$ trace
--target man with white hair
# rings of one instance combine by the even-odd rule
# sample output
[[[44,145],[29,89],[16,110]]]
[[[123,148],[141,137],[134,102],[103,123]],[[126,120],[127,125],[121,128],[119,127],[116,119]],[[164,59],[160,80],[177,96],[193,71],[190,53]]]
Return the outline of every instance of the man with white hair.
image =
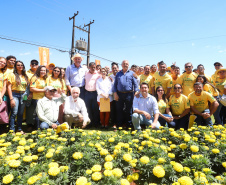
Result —
[[[38,101],[37,105],[36,110],[38,117],[41,122],[40,127],[42,129],[46,129],[50,127],[54,129],[56,129],[59,124],[58,121],[59,107],[64,101],[66,97],[66,95],[61,92],[63,91],[59,90],[58,89],[58,93],[62,96],[58,98],[53,97],[57,90],[53,88],[55,87],[49,86],[47,86],[44,88],[45,92],[45,96],[41,99]]]
[[[71,129],[72,124],[75,124],[75,127],[85,128],[90,121],[84,101],[80,98],[79,97],[80,93],[80,89],[77,87],[73,87],[71,90],[71,96],[66,97],[64,109],[65,116],[64,114],[64,116],[66,123],[67,121]]]

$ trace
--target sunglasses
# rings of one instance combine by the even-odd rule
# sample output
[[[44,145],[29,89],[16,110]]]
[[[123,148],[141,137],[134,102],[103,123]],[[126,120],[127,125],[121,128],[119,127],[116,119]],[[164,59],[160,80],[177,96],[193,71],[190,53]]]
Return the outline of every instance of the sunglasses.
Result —
[[[191,68],[193,66],[185,66],[185,68]]]
[[[157,90],[157,92],[161,92],[165,90]]]
[[[58,70],[52,70],[55,72],[61,72]]]
[[[23,68],[23,65],[17,65],[15,66],[21,67],[22,66]]]
[[[34,66],[39,65],[37,63],[33,63],[30,65]]]
[[[176,87],[173,89],[181,89],[181,87]]]
[[[222,66],[220,64],[216,64],[215,66]]]

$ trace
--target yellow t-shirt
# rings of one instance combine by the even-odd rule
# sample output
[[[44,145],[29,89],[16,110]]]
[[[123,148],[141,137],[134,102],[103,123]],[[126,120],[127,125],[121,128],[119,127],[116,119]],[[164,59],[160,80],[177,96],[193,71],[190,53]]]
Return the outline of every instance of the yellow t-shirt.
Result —
[[[190,94],[189,94],[188,98],[190,101],[190,106],[194,106],[194,108],[200,112],[202,112],[207,109],[209,108],[208,103],[209,102],[213,103],[213,102],[217,100],[209,93],[205,91],[202,91],[201,95],[199,96],[196,95],[195,92],[193,92]]]
[[[24,91],[26,90],[27,84],[26,80],[24,76],[19,76],[21,82],[19,83],[21,84],[17,84],[16,79],[16,77],[14,73],[10,73],[12,74],[8,74],[8,81],[11,85],[11,90],[20,91]]]
[[[214,86],[221,91],[219,92],[221,96],[222,95],[224,94],[224,87],[226,84],[226,78],[222,79],[221,80],[218,76],[216,79],[215,77],[215,81],[213,81]]]
[[[170,92],[170,96],[171,95],[175,94],[174,89],[174,85],[177,84],[178,84],[179,78],[180,77],[179,75],[175,81],[172,77],[172,87]]]
[[[28,77],[29,81],[30,81],[32,77],[34,74],[35,73],[30,70],[29,69],[26,73]]]
[[[156,103],[158,103],[159,112],[162,114],[166,114],[166,108],[169,108],[168,101],[166,103],[164,100],[160,100]]]
[[[213,96],[218,96],[219,94],[218,90],[213,88],[210,84],[205,84],[203,88],[203,90],[209,93]]]
[[[158,86],[162,86],[165,92],[166,95],[167,91],[167,88],[171,88],[172,86],[172,80],[171,76],[166,73],[162,76],[159,75],[159,72],[156,72],[153,77],[151,81],[153,82],[151,82],[152,88],[154,85],[155,89],[155,91]]]
[[[0,69],[0,93],[2,91],[4,83],[4,81],[6,81],[8,77],[8,74],[7,73],[3,73]]]
[[[13,73],[14,69],[15,68],[6,68],[8,69],[4,72],[8,74],[9,74]]]
[[[59,89],[66,90],[67,89],[65,83],[63,79],[62,80],[62,84],[59,78],[57,79],[52,78],[52,76],[49,76],[46,80],[47,86],[51,86],[55,88],[55,89]]]
[[[215,79],[220,76],[216,73],[218,72],[216,70],[215,72],[211,77],[212,82],[210,83],[212,83],[217,80]]]
[[[182,74],[178,80],[178,83],[182,85],[183,90],[183,94],[187,96],[192,92],[194,91],[194,87],[193,89],[194,84],[196,81],[197,76],[198,76],[197,74],[193,72],[189,74],[187,74],[186,72]]]
[[[31,83],[30,87],[34,87],[40,89],[44,89],[47,84],[46,85],[46,80],[43,78],[38,78],[34,77],[31,79]],[[40,99],[44,97],[44,92],[33,92],[33,99]]]
[[[153,75],[157,72],[151,72],[150,74],[153,78]]]
[[[184,109],[189,109],[190,107],[190,103],[188,97],[182,94],[181,93],[180,97],[177,98],[175,95],[171,95],[169,101],[169,105],[171,108],[172,114],[175,115],[180,115],[186,110]]]
[[[211,77],[205,74],[204,75],[209,82],[211,83],[212,81]]]
[[[144,82],[148,84],[149,86],[149,93],[151,93],[151,82],[152,76],[150,75],[147,76],[143,74],[141,75],[140,76],[140,84],[142,84]]]

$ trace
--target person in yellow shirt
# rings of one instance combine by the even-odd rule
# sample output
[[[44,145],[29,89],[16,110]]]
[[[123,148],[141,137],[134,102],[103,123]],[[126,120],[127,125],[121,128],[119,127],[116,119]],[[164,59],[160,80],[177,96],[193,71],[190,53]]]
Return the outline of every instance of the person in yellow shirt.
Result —
[[[213,81],[214,86],[218,89],[219,89],[219,94],[220,92],[219,99],[224,93],[224,87],[226,84],[226,68],[219,68],[221,69],[217,70],[217,76]],[[215,114],[219,114],[221,122],[222,126],[225,122],[226,113],[226,109],[225,106],[222,105],[219,101],[218,99],[219,106]]]
[[[39,65],[39,62],[36,60],[31,60],[30,64],[30,68],[27,72],[27,74],[29,78],[29,81],[35,73]]]
[[[0,57],[0,104],[2,103],[3,99],[4,96],[6,91],[7,75],[5,72],[6,70],[6,65],[7,67],[6,62],[6,58],[2,57]]]
[[[150,88],[151,84],[151,82],[152,76],[150,74],[150,65],[146,65],[144,68],[144,75],[143,73],[140,77],[140,84],[142,84],[144,82],[148,84]],[[151,94],[151,87],[149,90],[149,94]]]
[[[215,73],[211,76],[212,82],[212,84],[214,80],[215,82],[217,77],[218,77],[217,72],[220,68],[223,68],[223,66],[220,62],[216,62],[215,61],[214,66],[216,70]]]
[[[158,86],[156,89],[156,92],[155,97],[157,101],[158,105],[159,113],[160,111],[158,120],[161,125],[162,126],[166,126],[167,123],[169,127],[175,127],[175,123],[173,121],[172,113],[170,111],[167,98],[166,99],[166,95],[162,86]]]
[[[25,93],[26,88],[28,84],[29,83],[27,74],[26,73],[25,67],[22,61],[16,61],[14,67],[14,72],[10,74],[8,74],[8,87],[7,87],[10,100],[11,110],[11,115],[9,121],[10,126],[10,130],[16,131],[15,130],[15,119],[17,115],[17,117],[18,131],[22,133],[23,133],[22,128],[23,114],[25,106],[26,100],[27,100],[27,96]]]
[[[180,75],[180,68],[178,66],[174,66],[174,69],[173,69],[171,77],[172,77],[172,87],[170,92],[170,96],[171,95],[175,94],[174,89],[175,88],[173,88],[176,83],[177,85]]]
[[[63,90],[63,93],[66,93],[67,88],[66,87],[64,80],[62,79],[61,68],[59,67],[55,67],[52,72],[52,74],[50,77],[49,75],[46,81],[47,85],[47,86],[51,86],[58,90],[59,88],[62,92]],[[59,97],[61,96],[60,94]]]
[[[6,57],[7,63],[7,68],[6,73],[13,73],[14,67],[16,61],[16,57],[11,55]]]
[[[191,63],[186,63],[185,66],[185,70],[186,72],[181,75],[178,80],[178,83],[182,85],[182,93],[187,96],[192,92],[194,91],[194,87],[193,89],[194,84],[196,81],[196,79],[198,75],[196,73],[192,72],[193,67]]]
[[[213,96],[209,93],[205,91],[203,91],[203,84],[199,82],[196,82],[194,85],[194,89],[195,91],[190,94],[189,93],[188,99],[190,100],[190,104],[191,110],[197,117],[195,120],[195,121],[199,127],[199,125],[206,126],[210,126],[213,124],[211,118],[210,118],[217,109],[217,108],[219,105],[219,104]],[[210,107],[209,105],[210,103]]]
[[[157,67],[154,63],[152,66],[151,64],[151,73],[150,73],[152,76],[156,73],[157,69]]]
[[[154,74],[152,79],[151,86],[152,90],[152,94],[155,94],[155,90],[156,90],[158,86],[162,86],[163,87],[166,94],[166,98],[169,98],[171,89],[172,87],[172,78],[171,76],[167,74],[166,69],[167,68],[165,63],[162,61],[160,62],[159,63],[159,69],[160,71]]]
[[[175,122],[176,128],[177,129],[183,128],[186,130],[188,129],[189,117],[190,107],[190,103],[188,97],[182,94],[182,87],[180,84],[176,84],[173,86],[175,94],[174,92],[174,94],[170,96],[169,103],[170,109],[172,113],[173,117],[173,122]]]
[[[43,89],[47,86],[46,82],[47,76],[47,69],[44,65],[40,65],[36,71],[34,75],[31,79],[30,86],[30,90],[33,94],[32,104],[33,104],[35,108],[36,108],[38,100],[44,97],[45,90]],[[36,129],[38,129],[40,125],[39,124],[39,120],[37,116],[36,111],[34,111],[33,114],[35,118],[35,122]]]
[[[47,76],[51,76],[54,68],[55,66],[55,64],[53,63],[51,63],[48,65],[48,69],[49,71]]]
[[[211,84],[212,80],[211,77],[205,74],[204,72],[205,70],[204,65],[200,64],[197,66],[197,71],[199,75],[201,75],[205,76],[209,83],[210,82]]]

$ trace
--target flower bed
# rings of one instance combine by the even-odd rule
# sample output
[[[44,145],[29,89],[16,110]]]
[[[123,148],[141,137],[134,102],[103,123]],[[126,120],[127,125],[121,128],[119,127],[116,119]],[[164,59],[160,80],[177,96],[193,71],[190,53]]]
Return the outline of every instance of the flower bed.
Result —
[[[226,129],[222,126],[216,126],[209,128],[201,126],[201,127],[193,127],[187,131],[182,130],[174,131],[173,129],[163,128],[156,130],[147,129],[139,134],[135,131],[119,131],[113,134],[104,134],[100,131],[86,131],[79,129],[62,131],[59,136],[51,129],[44,131],[34,131],[30,134],[22,135],[18,133],[14,135],[11,133],[0,135],[0,172],[1,184],[48,184],[53,185],[60,184],[93,185],[97,184],[114,185],[128,185],[132,183],[139,185],[168,184],[180,185],[201,184],[226,184]]]

